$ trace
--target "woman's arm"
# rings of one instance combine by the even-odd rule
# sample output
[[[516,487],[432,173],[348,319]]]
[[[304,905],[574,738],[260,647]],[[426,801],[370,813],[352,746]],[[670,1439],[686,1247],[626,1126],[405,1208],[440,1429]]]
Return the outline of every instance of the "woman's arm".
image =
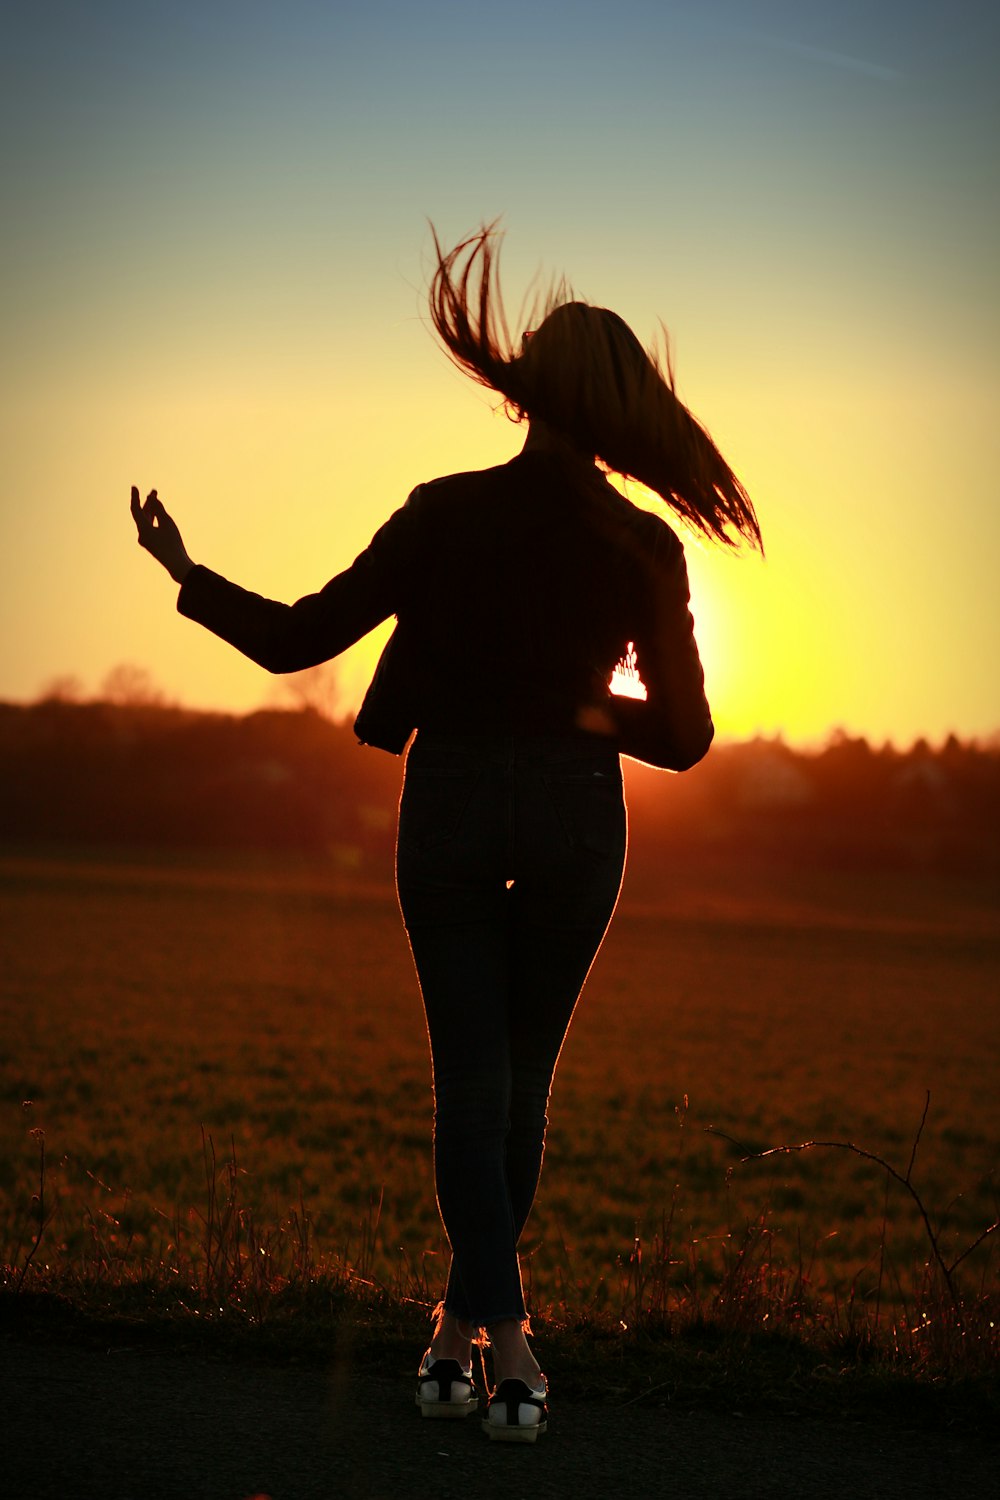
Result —
[[[689,769],[705,756],[714,736],[714,727],[704,688],[704,678],[689,608],[689,587],[682,545],[669,527],[657,520],[641,619],[634,632],[638,669],[648,694],[645,700],[612,695],[607,706],[622,742],[624,753],[656,767],[678,771]]]
[[[181,585],[176,607],[182,615],[196,621],[273,674],[295,672],[333,658],[398,610],[404,592],[413,515],[407,505],[396,512],[380,529],[352,565],[317,592],[289,605],[254,594],[188,558],[179,530],[153,490],[144,507],[138,504],[138,490],[132,489],[132,513],[139,530],[139,540]]]

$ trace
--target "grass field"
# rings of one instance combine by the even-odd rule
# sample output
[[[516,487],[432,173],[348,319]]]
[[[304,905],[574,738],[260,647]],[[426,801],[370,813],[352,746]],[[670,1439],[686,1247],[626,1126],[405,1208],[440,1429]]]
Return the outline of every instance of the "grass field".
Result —
[[[599,1311],[626,1320],[643,1301],[703,1306],[723,1288],[753,1284],[762,1309],[793,1298],[839,1311],[881,1295],[886,1305],[912,1297],[930,1253],[926,1229],[904,1189],[855,1153],[822,1148],[740,1163],[746,1152],[816,1139],[856,1143],[906,1172],[928,1090],[932,1099],[912,1173],[949,1264],[998,1216],[1000,942],[989,894],[928,876],[705,871],[666,879],[662,902],[638,904],[626,892],[579,1009],[557,1078],[542,1188],[521,1249],[535,1307],[568,1318]],[[308,1227],[311,1255],[351,1265],[363,1276],[436,1296],[445,1253],[431,1186],[429,1073],[419,997],[391,888],[351,889],[341,877],[306,867],[8,857],[0,861],[3,921],[0,1253],[22,1265],[37,1227],[40,1150],[44,1131],[46,1227],[36,1265],[165,1264],[204,1235],[207,1200],[203,1131],[216,1151],[216,1180],[294,1254]],[[999,1267],[991,1236],[955,1272],[965,1295],[993,1299]]]

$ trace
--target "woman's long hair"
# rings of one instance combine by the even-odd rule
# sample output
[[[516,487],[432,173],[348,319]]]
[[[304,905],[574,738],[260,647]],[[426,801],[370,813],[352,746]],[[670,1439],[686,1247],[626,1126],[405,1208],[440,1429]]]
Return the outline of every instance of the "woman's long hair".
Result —
[[[531,314],[532,331],[513,342],[498,285],[497,230],[492,223],[445,252],[432,226],[437,263],[428,295],[432,322],[452,360],[479,383],[503,395],[515,416],[539,419],[565,435],[577,448],[600,459],[610,469],[653,489],[673,511],[699,531],[729,546],[744,541],[763,551],[760,530],[750,497],[707,433],[676,396],[668,351],[662,361],[644,348],[627,324],[616,313],[575,300],[566,282],[558,281]]]

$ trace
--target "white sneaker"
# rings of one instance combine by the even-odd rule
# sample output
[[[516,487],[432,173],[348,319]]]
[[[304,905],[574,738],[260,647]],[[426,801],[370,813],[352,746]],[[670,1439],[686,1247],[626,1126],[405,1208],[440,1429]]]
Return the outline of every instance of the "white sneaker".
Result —
[[[500,1383],[490,1400],[487,1414],[481,1424],[492,1440],[526,1443],[534,1442],[539,1434],[547,1430],[547,1384],[544,1376],[540,1376],[538,1385],[534,1389],[518,1379],[508,1379]]]
[[[449,1359],[434,1360],[429,1348],[424,1356],[418,1371],[418,1382],[415,1400],[424,1418],[439,1419],[462,1418],[478,1408],[478,1397],[472,1379],[472,1366],[462,1367],[457,1360]]]

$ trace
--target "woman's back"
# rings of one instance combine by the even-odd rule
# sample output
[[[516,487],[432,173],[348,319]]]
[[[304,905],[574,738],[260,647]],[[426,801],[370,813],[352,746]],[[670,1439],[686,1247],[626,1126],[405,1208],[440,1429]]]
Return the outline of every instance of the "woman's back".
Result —
[[[421,725],[429,727],[501,728],[558,730],[572,727],[577,708],[601,698],[601,689],[630,636],[629,598],[636,600],[636,523],[645,519],[608,485],[591,463],[562,461],[548,454],[527,452],[505,465],[477,473],[456,475],[421,487],[411,501],[414,512],[411,582],[399,611],[400,631],[418,643],[423,665]]]
[[[402,725],[450,733],[567,733],[594,726],[593,715],[609,708],[608,683],[616,663],[633,641],[652,701],[644,709],[645,719],[687,724],[702,754],[712,734],[693,634],[682,547],[667,523],[625,500],[586,457],[532,448],[497,468],[452,476],[418,487],[399,516],[407,515],[405,577],[400,579],[397,630],[357,724],[360,738],[385,744],[380,721],[391,716]]]

